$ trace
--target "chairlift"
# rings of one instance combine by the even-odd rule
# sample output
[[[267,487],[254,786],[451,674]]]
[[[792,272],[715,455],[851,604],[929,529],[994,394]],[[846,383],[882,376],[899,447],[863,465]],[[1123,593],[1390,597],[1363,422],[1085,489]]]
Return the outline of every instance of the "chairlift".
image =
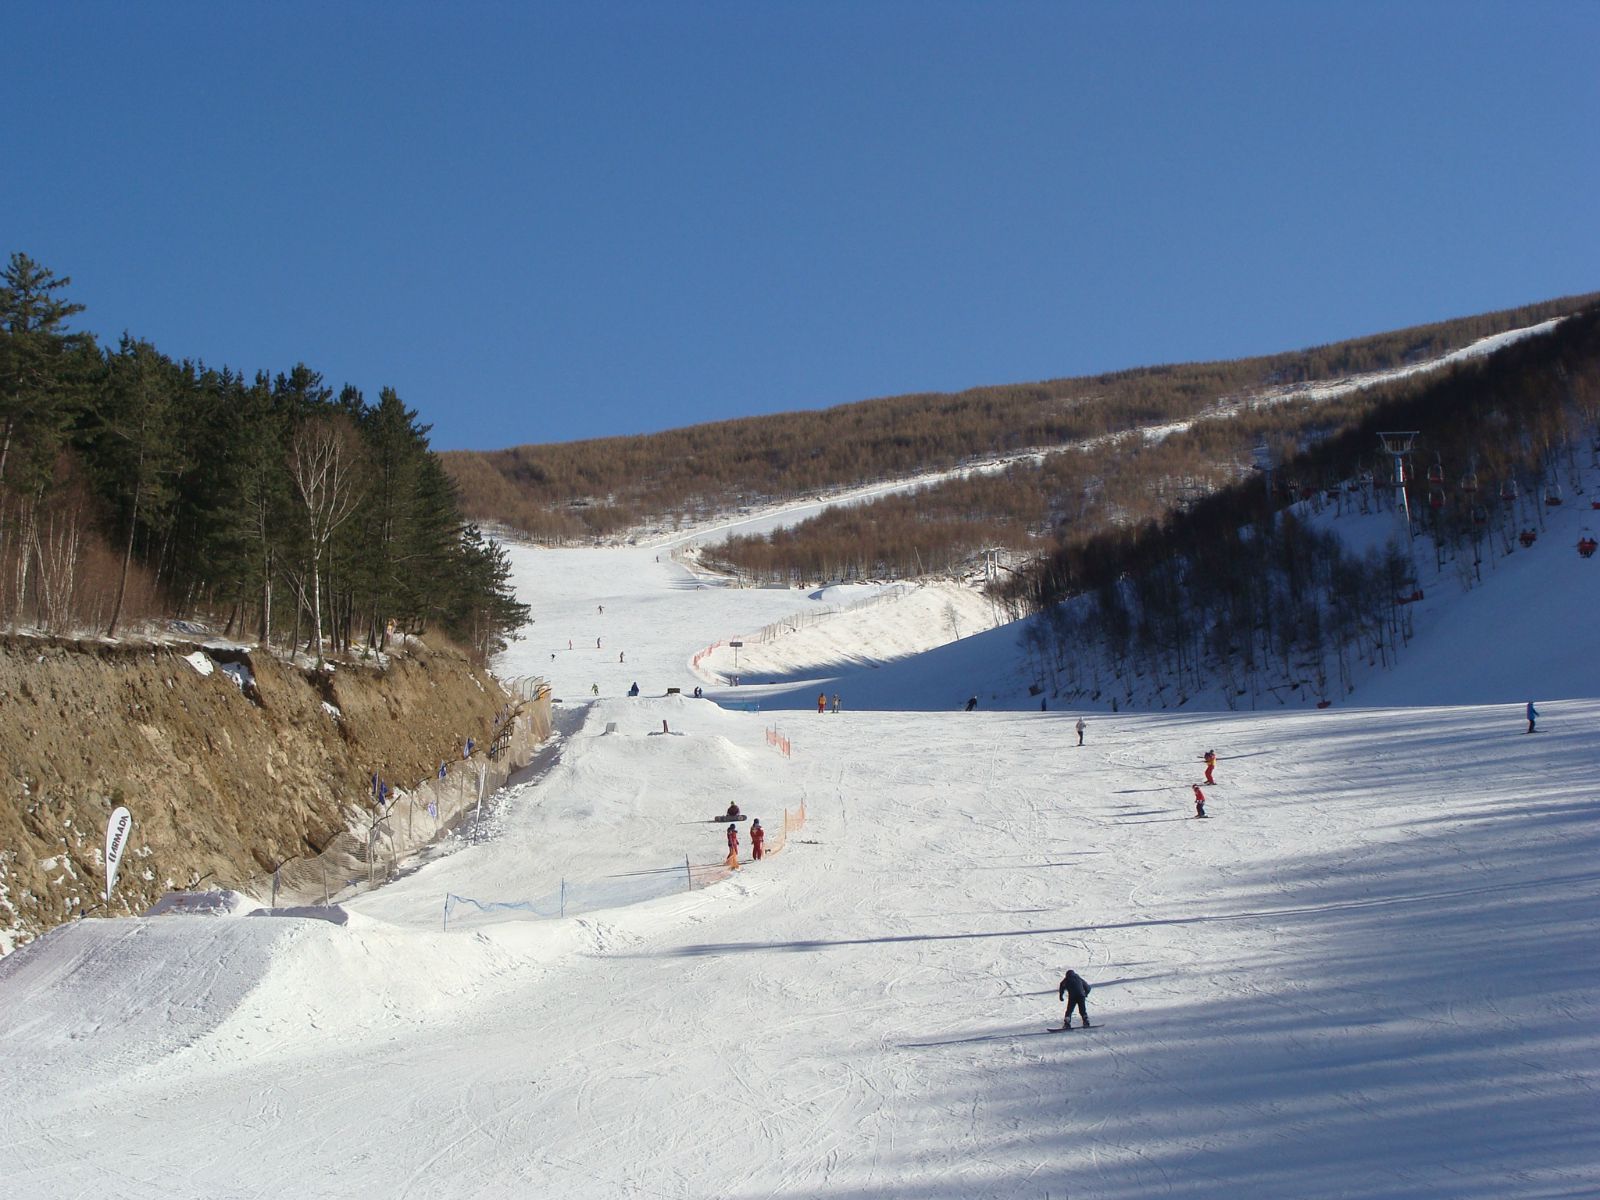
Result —
[[[1546,488],[1544,502],[1546,506],[1551,507],[1560,506],[1563,502],[1563,494],[1561,486],[1557,483]]]
[[[1598,548],[1600,550],[1600,541],[1597,541],[1592,531],[1585,527],[1577,544],[1577,549],[1581,558],[1592,558]]]
[[[1436,453],[1436,460],[1434,464],[1427,469],[1427,479],[1430,484],[1442,484],[1444,480],[1444,469],[1440,458]]]
[[[1514,480],[1508,480],[1503,483],[1500,493],[1500,498],[1502,502],[1508,505],[1515,503],[1519,495],[1518,486]]]
[[[1486,525],[1488,520],[1488,513],[1486,508],[1482,505],[1474,505],[1471,511],[1471,518],[1474,525],[1480,527]]]
[[[1444,506],[1446,498],[1444,488],[1436,486],[1429,491],[1429,507],[1436,511],[1441,510]]]
[[[1475,471],[1468,471],[1461,479],[1459,485],[1460,490],[1467,493],[1475,493],[1479,487],[1479,483],[1477,475]]]

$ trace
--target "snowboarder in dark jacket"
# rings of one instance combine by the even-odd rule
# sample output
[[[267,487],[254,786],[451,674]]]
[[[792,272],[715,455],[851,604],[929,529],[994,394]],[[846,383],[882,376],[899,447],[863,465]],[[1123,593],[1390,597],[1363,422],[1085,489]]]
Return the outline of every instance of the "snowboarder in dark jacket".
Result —
[[[1526,732],[1530,734],[1535,731],[1535,724],[1538,714],[1533,702],[1531,700],[1527,702],[1526,711],[1526,718],[1528,722],[1528,728]]]
[[[1074,971],[1069,969],[1061,980],[1058,991],[1058,999],[1065,999],[1067,1003],[1062,1029],[1071,1028],[1071,1017],[1074,1007],[1079,1011],[1083,1028],[1090,1026],[1085,1004],[1086,998],[1092,987]]]

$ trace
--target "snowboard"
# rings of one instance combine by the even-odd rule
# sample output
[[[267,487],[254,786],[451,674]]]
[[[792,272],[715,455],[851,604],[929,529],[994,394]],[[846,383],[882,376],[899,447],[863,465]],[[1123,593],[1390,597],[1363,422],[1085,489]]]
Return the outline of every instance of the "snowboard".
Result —
[[[735,817],[730,817],[725,814],[716,816],[711,821],[724,823],[735,822],[741,822],[748,819],[748,814],[741,814]]]
[[[1081,1029],[1093,1029],[1101,1027],[1097,1023],[1086,1026],[1076,1026],[1072,1027],[1056,1026],[1048,1027],[1044,1032],[1058,1032],[1077,1031]]]

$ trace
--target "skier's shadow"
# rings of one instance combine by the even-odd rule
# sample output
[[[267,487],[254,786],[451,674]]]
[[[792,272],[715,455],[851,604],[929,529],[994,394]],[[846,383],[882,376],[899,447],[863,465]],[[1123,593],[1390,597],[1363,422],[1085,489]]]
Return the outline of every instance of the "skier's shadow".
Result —
[[[969,1044],[1010,1040],[1018,1037],[1037,1036],[1048,1036],[1058,1031],[1051,1029],[1030,1029],[1008,1032],[979,1035],[969,1037],[917,1043],[900,1043],[898,1049],[910,1049],[931,1048]]]

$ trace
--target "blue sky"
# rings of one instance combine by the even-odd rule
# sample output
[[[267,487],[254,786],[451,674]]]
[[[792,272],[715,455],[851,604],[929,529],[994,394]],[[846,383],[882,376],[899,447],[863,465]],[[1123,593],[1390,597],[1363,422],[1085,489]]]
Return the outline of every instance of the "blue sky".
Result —
[[[1114,3],[85,4],[8,4],[0,163],[0,254],[21,249],[72,280],[82,328],[147,337],[168,354],[251,371],[309,363],[335,385],[392,386],[433,425],[436,448],[482,448],[620,434],[868,398],[1282,350],[1600,288],[1600,3]]]

